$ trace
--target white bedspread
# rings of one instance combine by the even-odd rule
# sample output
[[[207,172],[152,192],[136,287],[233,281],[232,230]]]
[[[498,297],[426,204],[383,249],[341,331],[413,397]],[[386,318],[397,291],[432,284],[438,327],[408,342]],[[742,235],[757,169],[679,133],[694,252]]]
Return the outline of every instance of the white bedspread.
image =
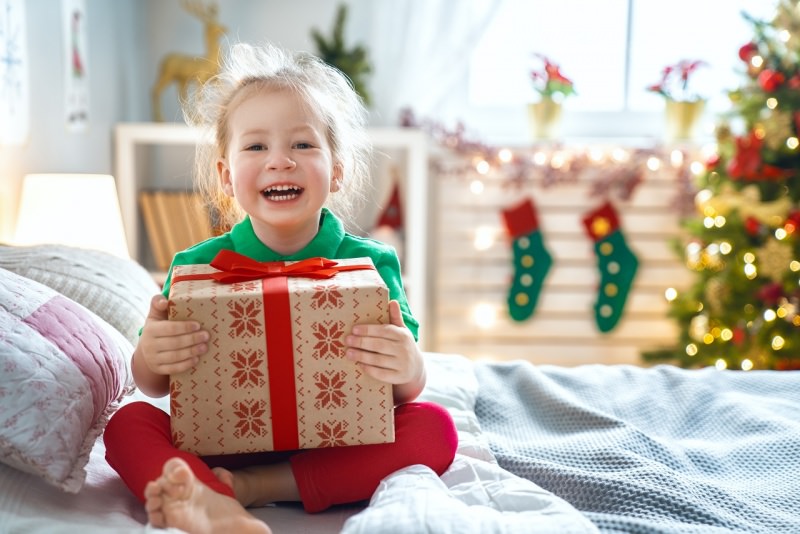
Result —
[[[471,362],[460,355],[428,354],[428,386],[420,399],[437,402],[448,408],[454,418],[459,434],[459,447],[455,461],[441,478],[428,468],[417,465],[403,469],[384,479],[365,510],[349,519],[342,530],[343,534],[408,534],[413,533],[460,534],[465,533],[498,534],[555,533],[565,534],[598,532],[593,524],[567,502],[527,480],[516,476],[498,466],[481,431],[474,409],[478,386]]]
[[[411,466],[386,478],[375,493],[368,507],[340,507],[315,515],[305,514],[300,506],[282,506],[254,509],[253,513],[270,524],[276,533],[404,533],[502,533],[549,532],[570,533],[597,532],[592,523],[567,503],[529,481],[511,474],[498,466],[481,431],[474,409],[478,386],[471,362],[464,357],[428,353],[429,384],[421,399],[441,403],[452,413],[459,431],[459,448],[455,462],[441,478],[423,466]],[[149,527],[142,507],[104,460],[104,448],[101,439],[92,450],[87,483],[80,493],[73,495],[64,493],[25,473],[0,464],[0,533],[79,533],[83,534],[177,532]]]

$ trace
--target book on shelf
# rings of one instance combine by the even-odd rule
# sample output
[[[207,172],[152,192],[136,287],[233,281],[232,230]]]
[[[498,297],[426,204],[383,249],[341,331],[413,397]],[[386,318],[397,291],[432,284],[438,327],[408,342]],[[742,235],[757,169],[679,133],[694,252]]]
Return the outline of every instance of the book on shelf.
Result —
[[[166,272],[171,263],[174,254],[213,235],[210,218],[203,208],[202,200],[199,194],[191,191],[147,190],[139,192],[139,203],[143,221],[152,252],[156,270]]]

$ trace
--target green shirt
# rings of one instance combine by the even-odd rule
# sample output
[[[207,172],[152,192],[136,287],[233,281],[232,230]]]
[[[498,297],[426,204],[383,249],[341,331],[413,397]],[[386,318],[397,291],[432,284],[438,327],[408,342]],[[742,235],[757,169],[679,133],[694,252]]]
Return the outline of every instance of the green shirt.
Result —
[[[249,216],[234,226],[229,232],[199,243],[175,255],[163,290],[164,295],[168,296],[170,286],[172,267],[176,265],[201,264],[209,264],[220,250],[229,249],[258,261],[295,261],[315,257],[323,257],[329,259],[343,259],[363,257],[371,258],[381,276],[388,287],[390,298],[399,301],[405,324],[417,340],[419,324],[411,313],[403,287],[399,260],[393,248],[379,241],[346,233],[341,221],[330,211],[323,209],[318,233],[307,246],[294,254],[284,256],[275,252],[260,241],[254,231]]]

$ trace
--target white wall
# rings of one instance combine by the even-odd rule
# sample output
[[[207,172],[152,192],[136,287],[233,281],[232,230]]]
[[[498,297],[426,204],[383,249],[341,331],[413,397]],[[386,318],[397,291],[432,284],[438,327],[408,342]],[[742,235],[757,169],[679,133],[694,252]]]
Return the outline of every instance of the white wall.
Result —
[[[110,172],[112,165],[109,135],[113,124],[131,116],[131,93],[136,91],[140,60],[135,53],[134,37],[143,25],[137,0],[87,0],[87,34],[90,47],[88,54],[91,105],[89,125],[85,132],[67,133],[65,122],[61,3],[57,0],[29,0],[24,3],[26,12],[27,50],[29,65],[30,130],[27,141],[22,146],[0,146],[0,239],[9,239],[16,213],[20,181],[25,174],[32,172]]]
[[[20,183],[24,175],[33,172],[74,172],[111,173],[113,168],[112,131],[115,123],[125,121],[151,121],[151,90],[161,58],[170,51],[202,55],[204,48],[202,24],[182,8],[179,0],[86,0],[87,35],[89,44],[88,67],[90,82],[90,122],[85,132],[72,133],[65,129],[62,18],[61,0],[25,0],[27,50],[29,61],[30,134],[23,146],[0,146],[0,241],[11,239],[16,214]],[[226,41],[275,42],[291,49],[314,51],[310,31],[315,27],[329,35],[339,1],[332,0],[219,0],[219,19],[228,29]],[[348,39],[359,39],[357,29],[362,12],[372,5],[366,0],[353,1],[348,27]],[[176,92],[172,88],[163,94],[163,111],[167,120],[182,121],[178,108]]]
[[[220,0],[219,5],[219,21],[228,29],[223,45],[223,51],[232,43],[241,42],[258,43],[268,41],[281,45],[289,49],[315,52],[310,34],[312,28],[318,28],[326,35],[330,33],[338,2],[333,0]],[[143,5],[144,14],[150,31],[141,51],[144,66],[143,79],[148,87],[138,95],[142,99],[139,105],[149,108],[150,99],[149,88],[154,82],[161,58],[168,52],[176,52],[198,55],[204,54],[203,24],[183,10],[178,0],[147,0]],[[182,122],[175,89],[173,87],[164,92],[162,109],[165,120]],[[351,14],[347,27],[352,29],[355,16]],[[145,113],[143,119],[150,119],[149,113]]]

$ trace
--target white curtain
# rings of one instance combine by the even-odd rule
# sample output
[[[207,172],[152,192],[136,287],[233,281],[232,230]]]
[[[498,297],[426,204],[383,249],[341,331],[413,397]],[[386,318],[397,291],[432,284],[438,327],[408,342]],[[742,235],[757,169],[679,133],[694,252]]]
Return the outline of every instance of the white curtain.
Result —
[[[374,70],[371,76],[370,89],[372,98],[373,126],[392,126],[397,125],[402,108],[411,108],[418,118],[435,120],[449,124],[462,118],[461,112],[467,104],[469,63],[473,51],[503,0],[360,0],[353,11],[370,18],[365,23],[370,35],[365,36]]]

